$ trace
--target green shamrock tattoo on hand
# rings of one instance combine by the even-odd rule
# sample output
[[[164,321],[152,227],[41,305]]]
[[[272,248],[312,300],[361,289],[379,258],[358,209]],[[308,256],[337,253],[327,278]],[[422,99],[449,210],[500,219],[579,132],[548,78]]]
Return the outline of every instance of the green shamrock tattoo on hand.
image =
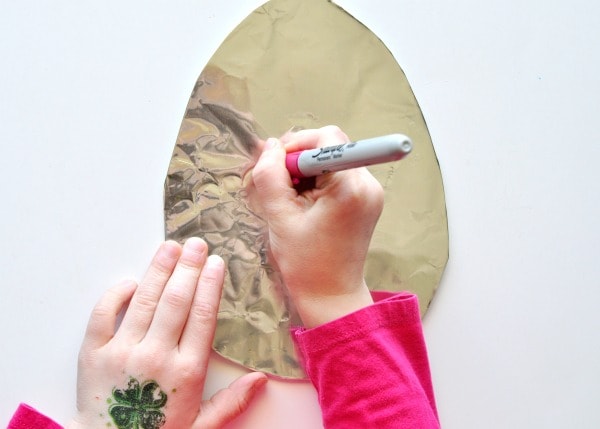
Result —
[[[146,381],[140,386],[139,381],[130,376],[127,389],[122,390],[114,388],[112,394],[115,402],[109,408],[109,412],[116,426],[120,429],[159,429],[167,421],[162,409],[167,401],[167,394],[161,390],[158,384],[152,380]]]

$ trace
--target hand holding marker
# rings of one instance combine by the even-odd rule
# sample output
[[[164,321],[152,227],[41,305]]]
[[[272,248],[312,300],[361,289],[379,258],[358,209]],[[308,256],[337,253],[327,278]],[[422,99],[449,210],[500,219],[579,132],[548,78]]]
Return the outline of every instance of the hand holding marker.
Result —
[[[299,179],[312,177],[332,172],[400,160],[412,151],[412,142],[407,136],[400,134],[392,134],[338,145],[289,153],[286,157],[286,166],[294,182],[298,183]]]

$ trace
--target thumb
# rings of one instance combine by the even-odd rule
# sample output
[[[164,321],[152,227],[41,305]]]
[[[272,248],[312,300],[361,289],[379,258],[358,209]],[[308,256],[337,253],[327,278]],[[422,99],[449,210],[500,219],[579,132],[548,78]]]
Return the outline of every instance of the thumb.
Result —
[[[257,198],[267,217],[285,211],[287,203],[296,197],[297,193],[293,186],[289,173],[285,166],[286,151],[280,141],[271,137],[266,141],[264,149],[253,170],[252,177],[257,194]]]
[[[244,412],[249,406],[258,391],[264,386],[268,379],[265,374],[258,372],[254,372],[240,377],[233,382],[226,388],[220,390],[216,393],[208,400],[203,403],[202,411],[198,418],[195,422],[192,429],[220,428]]]

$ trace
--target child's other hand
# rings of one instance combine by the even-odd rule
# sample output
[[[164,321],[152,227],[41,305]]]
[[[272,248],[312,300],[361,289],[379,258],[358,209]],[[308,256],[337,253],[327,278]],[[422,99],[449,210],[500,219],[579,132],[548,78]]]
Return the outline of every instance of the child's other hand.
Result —
[[[135,427],[173,429],[219,428],[245,410],[258,388],[266,382],[266,375],[259,373],[250,373],[240,378],[208,400],[201,400],[215,328],[224,275],[224,262],[217,256],[207,257],[207,246],[200,238],[189,238],[183,248],[172,240],[162,244],[155,255],[143,280],[139,286],[133,281],[126,281],[109,290],[93,310],[81,349],[79,359],[77,398],[78,413],[67,428]],[[129,303],[121,324],[117,328],[119,312]]]

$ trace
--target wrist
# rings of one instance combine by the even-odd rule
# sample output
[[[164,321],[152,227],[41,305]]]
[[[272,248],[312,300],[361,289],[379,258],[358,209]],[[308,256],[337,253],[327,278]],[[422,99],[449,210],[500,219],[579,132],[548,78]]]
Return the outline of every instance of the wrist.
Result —
[[[103,413],[98,410],[98,416],[102,421],[97,421],[93,418],[91,418],[84,413],[78,413],[68,422],[64,426],[65,429],[91,429],[89,428],[108,426],[107,421],[102,419]]]
[[[65,429],[83,429],[84,427],[84,426],[80,424],[74,419],[73,419],[66,424],[64,426]]]
[[[334,295],[306,295],[293,298],[293,300],[299,315],[304,325],[308,329],[313,328],[328,323],[373,304],[373,300],[369,290],[365,283],[361,287],[351,292]]]

